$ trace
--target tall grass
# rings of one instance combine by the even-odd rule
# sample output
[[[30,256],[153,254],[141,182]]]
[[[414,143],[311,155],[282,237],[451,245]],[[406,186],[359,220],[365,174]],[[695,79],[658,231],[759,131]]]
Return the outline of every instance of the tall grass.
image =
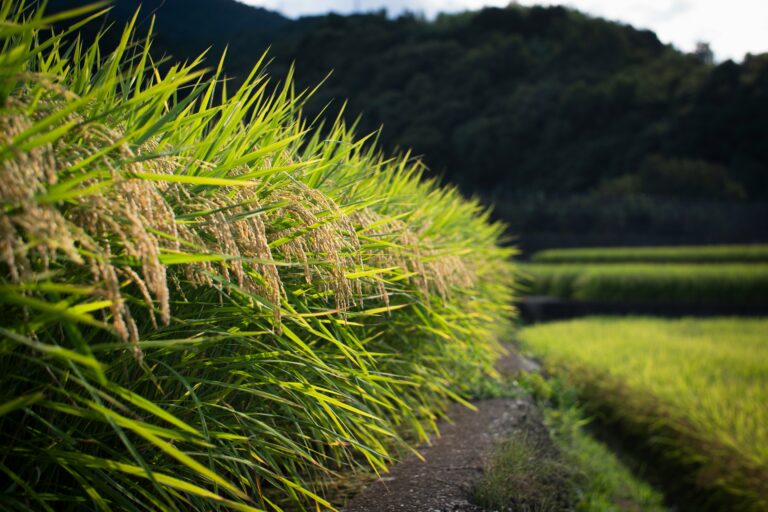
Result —
[[[561,249],[550,249],[537,252],[532,256],[532,260],[539,263],[747,263],[768,262],[768,245],[760,244],[752,245],[694,246],[666,247],[616,247],[612,248],[600,247]]]
[[[577,388],[566,383],[566,379],[553,376],[547,380],[538,373],[518,374],[518,382],[530,392],[542,412],[552,440],[563,460],[571,469],[571,479],[577,501],[574,505],[576,510],[588,512],[604,512],[610,510],[641,510],[645,512],[660,512],[668,510],[663,505],[663,496],[659,491],[631,471],[622,459],[604,443],[593,437],[591,424],[594,416],[583,409]]]
[[[523,265],[525,277],[523,287],[529,295],[545,295],[578,300],[626,302],[664,303],[768,304],[768,264],[700,264],[608,263],[604,264],[578,263],[546,264],[542,262]]]
[[[449,400],[458,400],[465,384],[489,374],[510,314],[513,250],[497,245],[504,226],[490,223],[481,206],[422,177],[422,165],[407,155],[386,159],[368,138],[357,139],[340,120],[316,127],[300,116],[307,94],[295,91],[289,75],[280,86],[270,82],[260,61],[238,90],[229,89],[219,66],[206,72],[201,60],[159,67],[151,55],[151,36],[137,37],[134,21],[125,28],[117,48],[108,55],[76,38],[77,28],[101,13],[85,9],[49,17],[32,5],[13,0],[0,6],[0,125],[0,305],[0,471],[5,482],[0,499],[5,510],[282,510],[331,508],[323,494],[325,484],[340,472],[366,467],[384,471],[403,433],[423,440]],[[64,33],[52,35],[46,27],[57,20],[93,13]]]
[[[676,476],[696,488],[702,503],[701,509],[722,510],[765,510],[768,505],[768,354],[768,320],[727,318],[666,320],[647,318],[605,318],[596,317],[533,326],[523,330],[519,336],[523,345],[542,358],[549,370],[578,385],[591,405],[621,423],[627,431],[645,439],[667,462],[686,469],[690,474],[677,472]],[[707,503],[706,497],[717,498]]]

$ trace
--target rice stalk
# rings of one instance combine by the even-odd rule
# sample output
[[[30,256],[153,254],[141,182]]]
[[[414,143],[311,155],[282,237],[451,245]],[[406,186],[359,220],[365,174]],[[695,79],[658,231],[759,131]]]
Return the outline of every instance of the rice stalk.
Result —
[[[42,9],[17,0],[2,4],[0,76],[0,205],[0,340],[0,438],[3,448],[0,466],[7,482],[0,499],[7,510],[268,510],[333,508],[324,495],[326,484],[343,471],[385,470],[406,431],[423,440],[450,400],[459,399],[466,384],[489,374],[511,317],[512,249],[498,245],[505,227],[491,223],[479,204],[424,178],[421,164],[406,155],[388,158],[338,120],[327,127],[309,125],[300,115],[307,94],[295,92],[288,78],[282,86],[271,85],[260,61],[239,90],[223,95],[221,70],[205,73],[201,61],[160,67],[152,60],[151,37],[137,38],[134,18],[111,53],[76,39],[76,28],[52,35]]]

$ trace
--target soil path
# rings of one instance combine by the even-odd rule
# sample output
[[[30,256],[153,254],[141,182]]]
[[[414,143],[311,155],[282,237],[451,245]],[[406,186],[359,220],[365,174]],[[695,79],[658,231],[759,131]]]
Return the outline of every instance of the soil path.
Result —
[[[421,461],[414,455],[409,456],[367,487],[347,504],[343,512],[480,512],[480,508],[470,503],[469,495],[473,482],[482,475],[483,457],[495,442],[508,436],[517,430],[524,430],[549,437],[538,410],[529,399],[495,398],[475,402],[477,412],[455,404],[449,411],[451,423],[443,422],[439,425],[440,435],[418,449],[425,460]],[[522,369],[531,370],[531,363],[512,353],[499,361],[498,368],[503,374],[513,374]]]

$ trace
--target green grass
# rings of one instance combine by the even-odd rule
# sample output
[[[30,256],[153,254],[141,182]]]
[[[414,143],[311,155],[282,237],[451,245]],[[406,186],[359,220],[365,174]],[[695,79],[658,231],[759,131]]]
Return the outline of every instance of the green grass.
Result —
[[[533,395],[542,411],[553,442],[560,454],[560,458],[568,467],[574,509],[586,512],[604,512],[613,510],[659,512],[666,510],[661,493],[630,471],[612,450],[591,435],[587,429],[591,421],[580,402],[576,388],[569,386],[564,379],[550,377],[546,379],[534,372],[520,375],[520,384]]]
[[[472,494],[474,502],[490,510],[513,510],[548,511],[577,510],[585,512],[632,511],[660,512],[665,510],[662,495],[647,483],[635,476],[609,448],[591,436],[585,428],[590,422],[578,401],[574,388],[557,378],[547,380],[537,373],[524,373],[519,375],[514,387],[501,394],[511,396],[522,389],[533,396],[542,412],[546,429],[539,431],[531,427],[516,432],[494,445],[487,459],[482,477],[473,485]]]
[[[540,512],[555,512],[569,509],[573,506],[575,490],[572,485],[572,470],[546,440],[532,436],[524,432],[517,432],[494,446],[483,469],[483,476],[473,487],[472,493],[474,502],[488,510],[520,510]]]
[[[625,511],[660,512],[668,510],[663,504],[663,496],[647,483],[634,475],[607,446],[580,429],[569,432],[562,429],[556,442],[571,465],[579,470],[574,479],[577,485],[579,499],[576,504],[576,510],[589,512]]]
[[[460,400],[467,384],[492,374],[498,339],[510,328],[514,250],[499,245],[505,226],[490,223],[483,207],[422,177],[422,164],[406,155],[386,157],[377,152],[371,137],[358,138],[340,121],[310,123],[300,113],[308,94],[294,90],[290,76],[271,83],[260,62],[238,90],[230,88],[215,63],[206,73],[199,60],[159,68],[150,55],[151,38],[136,35],[131,23],[114,52],[108,54],[75,38],[76,28],[52,37],[45,27],[56,21],[20,2],[3,2],[0,8],[0,207],[0,466],[3,510],[152,510],[175,511],[328,509],[323,490],[339,473],[369,468],[382,472],[405,440],[424,440],[449,401]]]
[[[604,264],[552,264],[532,263],[522,267],[525,276],[523,290],[530,295],[545,295],[569,299],[624,302],[768,304],[768,264],[761,263],[751,264],[622,264],[618,263]]]
[[[540,263],[745,263],[768,262],[768,245],[752,245],[694,246],[666,247],[632,247],[610,248],[596,247],[592,248],[550,249],[537,252],[531,257],[532,261]]]
[[[694,472],[691,481],[714,496],[724,496],[732,510],[764,510],[768,504],[768,340],[768,319],[704,319],[662,320],[642,318],[613,319],[597,317],[528,327],[519,334],[524,346],[543,359],[548,369],[579,386],[592,405],[607,411],[630,431],[642,435],[665,458]]]

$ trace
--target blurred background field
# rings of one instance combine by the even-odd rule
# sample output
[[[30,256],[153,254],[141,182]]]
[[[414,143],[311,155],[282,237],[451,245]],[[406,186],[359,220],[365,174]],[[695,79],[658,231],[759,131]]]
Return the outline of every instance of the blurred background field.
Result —
[[[768,347],[768,270],[765,245],[638,247],[611,248],[601,247],[551,249],[533,253],[522,269],[521,291],[533,297],[522,299],[521,308],[526,318],[540,323],[525,326],[517,337],[522,348],[541,360],[549,373],[568,382],[601,424],[629,443],[624,449],[648,452],[639,457],[656,469],[642,472],[662,486],[682,510],[764,510],[768,503],[768,433],[766,429],[768,409],[768,367],[765,363]],[[588,316],[565,321],[553,319],[619,312],[614,316]],[[716,316],[736,313],[764,316],[755,318]],[[651,313],[665,318],[625,316]],[[690,316],[706,313],[708,318]]]
[[[752,245],[706,246],[649,247],[613,248],[550,249],[537,252],[531,257],[532,261],[539,263],[768,263],[768,245]]]
[[[768,303],[768,264],[763,263],[749,264],[705,264],[659,263],[653,264],[631,263],[535,263],[522,266],[521,288],[530,294],[568,299],[633,303],[706,303],[761,304]]]
[[[591,317],[564,322],[541,324],[524,328],[518,337],[523,347],[542,358],[548,370],[565,378],[580,390],[581,396],[608,421],[617,423],[648,445],[667,462],[686,469],[676,476],[713,494],[700,501],[714,510],[764,510],[768,503],[768,428],[768,320],[731,318],[666,320],[646,318]],[[698,506],[694,499],[685,504],[689,508]]]

